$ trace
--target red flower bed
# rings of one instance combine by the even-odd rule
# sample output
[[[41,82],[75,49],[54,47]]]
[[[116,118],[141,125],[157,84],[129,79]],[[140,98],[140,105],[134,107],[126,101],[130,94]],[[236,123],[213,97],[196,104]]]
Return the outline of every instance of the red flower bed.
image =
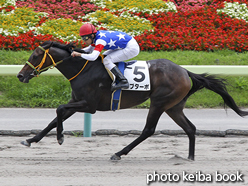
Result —
[[[180,11],[177,13],[168,13],[166,14],[162,13],[158,15],[147,15],[147,19],[149,19],[154,25],[156,29],[154,33],[147,32],[141,35],[136,37],[137,40],[140,45],[141,50],[173,50],[177,49],[188,50],[205,50],[207,51],[217,49],[224,49],[224,48],[238,51],[240,52],[248,50],[248,33],[247,29],[248,25],[244,20],[241,20],[230,18],[224,15],[218,15],[215,10],[218,9],[223,8],[223,3],[216,3],[215,6],[209,6],[206,8],[202,7],[197,10],[193,11]]]
[[[62,44],[68,44],[68,42],[64,42],[63,40],[55,38],[51,35],[39,35],[35,36],[32,31],[30,31],[24,34],[20,34],[18,37],[12,36],[4,36],[0,35],[0,45],[1,49],[20,50],[33,50],[39,46],[42,43],[46,41],[54,41],[58,42]],[[85,47],[85,46],[82,41],[78,42],[75,42],[75,46],[76,45],[79,47]]]
[[[62,44],[67,44],[69,43],[62,40],[56,38],[51,35],[33,35],[35,34],[31,31],[28,31],[30,32],[20,34],[19,36],[4,36],[0,35],[0,49],[15,50],[15,51],[22,50],[33,50],[39,46],[42,43],[46,41],[53,41],[58,42]],[[77,40],[76,42],[74,42],[77,47],[85,47],[85,44],[83,44],[83,41],[78,42]]]
[[[33,50],[39,45],[41,41],[53,40],[52,36],[46,35],[42,35],[34,36],[31,30],[29,32],[24,34],[20,34],[18,37],[12,36],[4,36],[0,35],[0,45],[2,49],[21,50]],[[63,42],[62,40],[61,42]]]
[[[22,34],[21,33],[18,37],[12,36],[4,36],[0,35],[0,47],[1,49],[19,50],[33,50],[39,46],[39,45],[45,41],[55,41],[64,44],[68,44],[68,42],[65,42],[62,40],[55,38],[51,35],[34,35],[32,31],[29,31],[29,32]],[[75,43],[78,47],[82,47],[86,46],[82,44],[82,41],[78,42],[75,42]]]
[[[2,10],[6,10],[4,11],[9,12],[15,9],[15,7],[13,6],[9,6],[5,7],[0,7],[0,13]]]

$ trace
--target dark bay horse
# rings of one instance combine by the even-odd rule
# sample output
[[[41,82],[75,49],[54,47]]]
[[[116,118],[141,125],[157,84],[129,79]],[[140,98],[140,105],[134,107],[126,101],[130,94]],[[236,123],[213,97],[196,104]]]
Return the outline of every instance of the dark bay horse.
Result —
[[[196,128],[183,113],[184,106],[190,95],[203,88],[206,88],[220,95],[223,99],[226,105],[235,111],[239,116],[247,116],[248,112],[240,110],[231,96],[227,93],[225,80],[208,74],[195,74],[166,59],[157,59],[146,61],[149,67],[151,87],[151,91],[131,91],[123,90],[122,95],[122,99],[120,109],[130,108],[143,102],[150,98],[150,107],[145,126],[140,136],[130,144],[112,156],[111,159],[116,160],[120,160],[122,155],[126,155],[135,147],[140,143],[155,133],[157,123],[161,115],[165,112],[185,131],[189,139],[189,153],[188,158],[194,160],[195,144],[195,136]],[[38,142],[50,131],[55,127],[57,130],[57,140],[60,145],[64,142],[63,129],[63,121],[68,118],[76,112],[94,113],[97,111],[106,111],[110,110],[111,94],[111,85],[112,81],[99,57],[95,62],[88,62],[80,57],[70,57],[72,44],[64,45],[49,41],[36,48],[25,65],[17,76],[21,82],[28,83],[30,79],[45,71],[51,66],[55,66],[70,82],[72,90],[72,97],[68,104],[60,105],[57,109],[57,117],[43,130],[32,138],[22,142],[23,145],[29,146],[34,142]]]

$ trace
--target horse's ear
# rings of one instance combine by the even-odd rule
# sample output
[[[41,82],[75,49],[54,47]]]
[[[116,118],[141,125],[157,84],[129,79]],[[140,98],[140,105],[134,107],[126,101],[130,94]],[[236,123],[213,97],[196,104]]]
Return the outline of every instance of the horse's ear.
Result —
[[[66,50],[70,52],[71,54],[74,50],[75,46],[75,42],[70,42],[70,43],[66,45]]]
[[[69,50],[68,51],[71,53],[72,53],[74,49],[71,47],[67,49]]]
[[[50,48],[53,44],[53,42],[51,41],[46,41],[40,45],[45,49],[46,49]]]
[[[49,45],[48,43],[48,46],[44,48],[48,48],[47,49],[51,47],[52,47],[53,43],[52,41]]]

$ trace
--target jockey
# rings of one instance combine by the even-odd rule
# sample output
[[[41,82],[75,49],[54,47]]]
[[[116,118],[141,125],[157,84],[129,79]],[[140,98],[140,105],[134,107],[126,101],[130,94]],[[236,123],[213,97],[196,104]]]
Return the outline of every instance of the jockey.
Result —
[[[73,57],[80,56],[85,59],[91,61],[95,61],[98,57],[103,49],[107,50],[102,54],[106,56],[103,60],[103,63],[107,69],[111,71],[116,77],[119,82],[118,84],[112,85],[111,90],[112,91],[119,89],[126,89],[130,86],[127,80],[114,63],[115,63],[130,59],[138,55],[140,51],[139,45],[135,39],[127,34],[123,32],[115,31],[111,31],[101,30],[97,31],[95,27],[91,24],[88,23],[81,26],[79,33],[82,38],[82,40],[86,43],[87,47],[83,48],[83,52],[84,51],[88,53],[86,54],[79,53],[75,51],[71,54]]]

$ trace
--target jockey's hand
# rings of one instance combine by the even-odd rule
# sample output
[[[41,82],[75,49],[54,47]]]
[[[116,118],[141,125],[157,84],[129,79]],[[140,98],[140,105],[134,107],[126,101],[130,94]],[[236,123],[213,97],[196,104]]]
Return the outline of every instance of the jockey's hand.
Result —
[[[71,53],[72,58],[73,57],[80,57],[81,55],[81,53],[74,51]]]

